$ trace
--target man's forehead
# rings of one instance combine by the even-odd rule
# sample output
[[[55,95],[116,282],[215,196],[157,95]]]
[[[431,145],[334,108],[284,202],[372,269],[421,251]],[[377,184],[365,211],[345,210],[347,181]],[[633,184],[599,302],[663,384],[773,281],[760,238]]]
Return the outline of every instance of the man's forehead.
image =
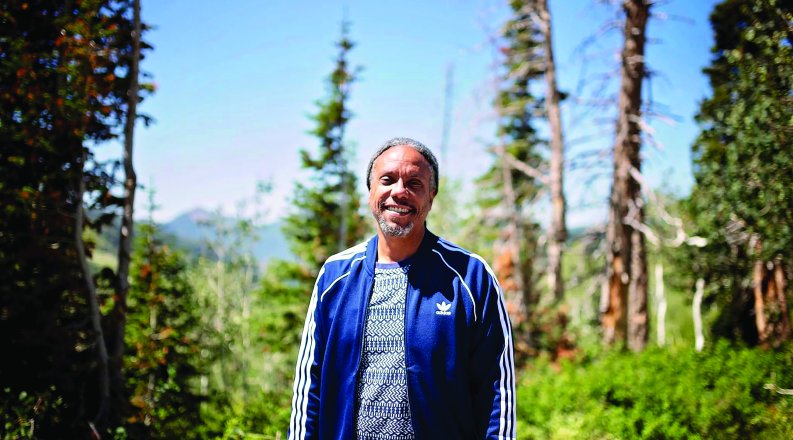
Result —
[[[429,173],[431,169],[431,166],[423,155],[415,149],[406,145],[399,145],[391,148],[382,153],[376,160],[374,166],[379,169],[392,168],[406,165],[411,168],[417,168],[417,171],[421,172],[425,171]]]

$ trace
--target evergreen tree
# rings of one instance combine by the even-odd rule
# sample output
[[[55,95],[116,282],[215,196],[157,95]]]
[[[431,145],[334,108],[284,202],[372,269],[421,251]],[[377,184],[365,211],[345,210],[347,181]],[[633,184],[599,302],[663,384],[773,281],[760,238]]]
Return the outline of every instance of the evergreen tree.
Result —
[[[492,166],[479,180],[480,193],[478,202],[481,208],[487,210],[494,222],[488,225],[492,232],[482,231],[491,236],[495,244],[494,267],[504,292],[512,323],[521,339],[515,344],[519,351],[527,350],[525,338],[529,329],[529,317],[539,298],[534,289],[535,282],[533,268],[537,254],[537,228],[530,216],[530,206],[539,192],[540,182],[515,168],[507,158],[521,162],[536,170],[544,163],[539,150],[542,144],[533,125],[541,113],[540,102],[531,91],[532,82],[542,79],[542,34],[531,18],[532,4],[522,0],[510,1],[513,15],[503,27],[503,77],[495,104],[499,117],[497,155]]]
[[[158,226],[151,219],[139,227],[133,261],[128,302],[129,310],[125,334],[127,354],[124,369],[127,391],[130,399],[125,421],[126,433],[133,438],[191,438],[197,434],[196,428],[201,423],[199,409],[202,400],[198,388],[199,375],[204,373],[200,352],[205,345],[200,328],[201,311],[195,294],[189,282],[186,260],[182,254],[163,243]]]
[[[358,69],[349,68],[347,56],[354,45],[348,38],[348,23],[343,21],[341,38],[336,45],[339,50],[335,67],[328,80],[329,92],[326,98],[318,102],[319,110],[312,118],[317,126],[310,132],[319,139],[319,149],[314,152],[301,150],[303,168],[312,172],[309,184],[297,183],[292,201],[294,210],[286,217],[284,230],[297,261],[276,260],[270,261],[263,276],[255,321],[263,352],[260,358],[268,374],[260,384],[266,398],[236,421],[235,429],[245,431],[265,431],[276,436],[288,423],[294,368],[302,325],[314,281],[321,266],[328,257],[361,241],[366,230],[363,217],[360,212],[360,198],[356,191],[355,176],[348,167],[351,155],[349,145],[344,136],[346,125],[351,116],[348,103],[351,84],[356,80]]]
[[[92,0],[79,2],[25,2],[5,1],[0,4],[0,205],[0,306],[2,310],[0,348],[5,353],[15,353],[0,360],[0,385],[15,391],[43,392],[63,401],[60,413],[47,418],[37,428],[42,437],[80,437],[86,433],[92,420],[102,432],[108,414],[114,414],[118,402],[110,402],[108,363],[93,282],[83,257],[92,250],[83,244],[83,226],[98,228],[108,223],[119,201],[111,193],[116,176],[94,160],[91,148],[116,136],[125,115],[132,19],[129,1]],[[84,195],[97,216],[83,222]]]
[[[705,69],[713,93],[702,102],[697,119],[703,129],[693,146],[696,182],[688,203],[689,214],[695,221],[696,233],[708,239],[708,246],[691,252],[691,277],[704,278],[711,299],[720,305],[720,314],[714,329],[717,335],[741,338],[749,342],[776,345],[791,337],[787,299],[791,277],[791,250],[793,246],[793,83],[793,4],[778,0],[727,0],[716,6],[711,16],[715,40],[711,65]]]
[[[297,183],[292,201],[294,209],[286,218],[284,231],[289,238],[293,253],[300,259],[301,269],[294,272],[308,287],[308,292],[321,266],[328,257],[359,242],[363,237],[365,226],[360,210],[360,197],[356,190],[355,174],[348,169],[351,156],[350,147],[344,136],[346,126],[352,115],[348,106],[350,89],[360,69],[351,69],[348,60],[348,53],[355,45],[348,37],[349,22],[343,21],[341,37],[336,44],[339,50],[335,67],[328,80],[329,89],[327,98],[318,102],[318,112],[312,118],[317,125],[310,133],[319,139],[318,151],[301,150],[302,167],[312,173],[309,184]]]

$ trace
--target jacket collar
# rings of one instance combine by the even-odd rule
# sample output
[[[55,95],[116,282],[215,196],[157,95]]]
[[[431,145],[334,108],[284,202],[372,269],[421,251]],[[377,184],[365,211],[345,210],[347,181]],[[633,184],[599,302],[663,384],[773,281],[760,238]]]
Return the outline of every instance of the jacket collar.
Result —
[[[439,238],[429,230],[425,228],[425,232],[421,242],[416,252],[412,257],[415,257],[414,261],[420,261],[426,259],[426,258]],[[369,240],[366,251],[366,262],[365,267],[369,274],[373,276],[375,265],[377,258],[378,235],[376,235],[371,239]]]

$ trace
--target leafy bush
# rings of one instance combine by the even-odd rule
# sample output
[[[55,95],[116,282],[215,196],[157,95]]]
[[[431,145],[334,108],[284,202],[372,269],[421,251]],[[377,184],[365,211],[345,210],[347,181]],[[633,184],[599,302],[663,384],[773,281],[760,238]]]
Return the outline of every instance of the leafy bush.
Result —
[[[42,425],[47,422],[63,423],[60,419],[60,412],[63,408],[63,399],[53,387],[45,391],[38,393],[30,393],[25,391],[15,392],[8,388],[0,389],[0,439],[31,439],[36,438]]]
[[[540,360],[526,370],[517,392],[518,402],[519,438],[590,439],[762,438],[793,438],[793,396],[783,395],[765,388],[768,382],[785,389],[793,387],[793,346],[788,346],[785,351],[768,352],[757,349],[735,348],[724,341],[702,353],[686,350],[652,349],[640,354],[612,352],[595,359],[555,366],[546,360]]]

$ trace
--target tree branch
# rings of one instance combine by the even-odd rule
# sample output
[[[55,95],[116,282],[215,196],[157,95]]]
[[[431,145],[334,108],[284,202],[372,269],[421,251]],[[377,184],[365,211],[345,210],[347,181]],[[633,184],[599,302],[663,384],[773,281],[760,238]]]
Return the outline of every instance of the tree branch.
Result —
[[[525,163],[518,160],[510,153],[500,146],[497,146],[490,149],[497,154],[512,168],[522,172],[530,177],[534,178],[547,185],[549,182],[549,178],[545,172],[530,166]]]

